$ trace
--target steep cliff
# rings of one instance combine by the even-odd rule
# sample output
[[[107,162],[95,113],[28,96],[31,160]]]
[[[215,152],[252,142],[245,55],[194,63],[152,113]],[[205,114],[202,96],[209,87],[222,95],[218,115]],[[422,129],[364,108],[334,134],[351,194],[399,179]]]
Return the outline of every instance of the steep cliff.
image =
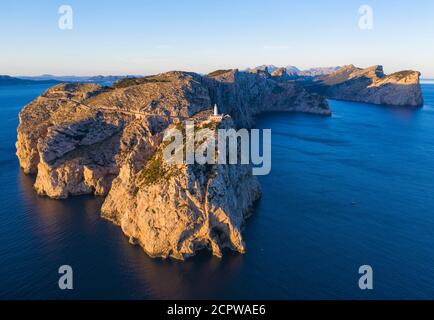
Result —
[[[194,119],[200,125],[207,125],[211,106],[216,102],[222,112],[231,115],[214,127],[252,127],[255,116],[262,112],[273,111],[309,112],[329,115],[330,111],[325,99],[315,94],[311,94],[296,83],[279,83],[268,76],[228,70],[202,76],[194,73],[172,72],[136,79],[126,78],[109,87],[87,84],[63,84],[53,87],[25,107],[20,113],[20,123],[18,128],[17,155],[24,172],[36,174],[35,190],[40,194],[55,198],[65,198],[71,195],[86,194],[107,195],[102,210],[102,215],[120,226],[131,241],[140,244],[149,255],[182,259],[192,255],[201,248],[209,247],[215,255],[221,255],[222,248],[228,247],[243,253],[244,246],[241,236],[241,228],[254,202],[260,196],[259,185],[248,165],[180,165],[171,169],[159,157],[162,146],[162,134],[166,128]]]
[[[164,161],[162,151],[165,145],[163,142],[152,155],[144,161],[142,148],[138,145],[121,168],[119,176],[115,180],[102,208],[102,216],[119,225],[132,243],[139,243],[151,257],[170,257],[181,259],[194,255],[197,250],[208,247],[215,256],[221,256],[223,248],[230,248],[242,253],[245,249],[241,234],[241,229],[252,208],[254,201],[260,197],[260,187],[256,177],[251,175],[251,165],[192,164],[169,164]],[[226,117],[223,121],[195,120],[196,130],[205,127],[216,133],[217,128],[235,128],[231,117]],[[182,123],[174,126],[182,128]]]
[[[388,75],[384,74],[382,66],[374,66],[364,69],[358,68],[353,65],[349,65],[341,68],[337,71],[330,74],[317,77],[312,81],[301,82],[305,88],[312,92],[318,93],[334,99],[362,102],[384,105],[411,107],[421,107],[423,104],[423,100],[419,81],[420,73],[416,71],[404,71],[398,72]]]

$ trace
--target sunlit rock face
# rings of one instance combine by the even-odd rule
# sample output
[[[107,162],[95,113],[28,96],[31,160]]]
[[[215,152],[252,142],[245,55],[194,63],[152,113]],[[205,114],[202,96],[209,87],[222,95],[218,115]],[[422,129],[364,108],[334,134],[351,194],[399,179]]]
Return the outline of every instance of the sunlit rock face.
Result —
[[[301,82],[305,88],[312,92],[321,94],[333,99],[362,102],[383,105],[406,107],[420,107],[424,104],[420,84],[420,72],[410,70],[397,72],[386,76],[383,71],[383,67],[378,65],[364,69],[358,68],[353,65],[349,65],[341,68],[337,71],[333,73],[315,78],[308,81]]]
[[[140,244],[150,256],[183,259],[203,248],[208,248],[219,257],[225,247],[244,253],[245,247],[241,233],[242,227],[260,193],[260,187],[249,165],[182,165],[169,169],[164,162],[156,162],[161,151],[163,133],[165,129],[190,119],[207,126],[213,103],[218,103],[220,112],[229,115],[214,127],[236,128],[252,126],[256,115],[269,111],[305,112],[331,115],[325,98],[310,93],[296,83],[279,83],[270,77],[233,70],[215,72],[207,76],[177,71],[136,79],[123,79],[108,87],[91,84],[62,84],[54,86],[21,110],[16,147],[20,165],[26,173],[36,174],[35,188],[38,193],[53,198],[65,198],[72,195],[91,194],[106,196],[101,215],[119,225],[132,242]],[[158,179],[149,179],[149,165]]]
[[[102,215],[120,226],[131,242],[140,244],[150,256],[169,257],[181,259],[194,255],[196,251],[202,248],[209,248],[215,256],[221,256],[223,248],[229,248],[242,253],[245,249],[241,234],[241,229],[255,202],[260,197],[260,188],[257,178],[252,175],[251,165],[193,164],[178,164],[170,165],[164,161],[162,151],[164,144],[163,142],[146,161],[143,157],[143,151],[141,146],[131,153],[114,182],[102,208]],[[205,126],[215,132],[220,128],[235,128],[231,117],[226,117],[220,123],[207,120],[198,120],[195,125],[198,130]]]

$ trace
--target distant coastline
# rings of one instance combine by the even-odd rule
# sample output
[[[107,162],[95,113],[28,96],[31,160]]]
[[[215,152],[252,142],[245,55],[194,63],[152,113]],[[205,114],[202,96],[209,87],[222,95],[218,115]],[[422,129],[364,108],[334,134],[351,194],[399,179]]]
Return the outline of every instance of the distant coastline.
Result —
[[[4,85],[47,84],[57,84],[67,82],[93,83],[98,82],[113,82],[125,78],[139,78],[144,76],[142,75],[107,75],[85,76],[68,75],[64,76],[59,76],[47,74],[36,76],[20,76],[0,75],[0,86]],[[326,75],[330,69],[337,69],[340,67],[330,67],[328,68],[313,68],[303,71],[296,69],[301,74],[306,73],[310,70],[324,71]],[[256,70],[260,70],[265,67],[269,68],[269,71],[275,71],[277,67],[264,65],[255,68],[247,69],[249,71]],[[421,78],[420,80],[421,84],[434,84],[434,78]],[[292,66],[288,66],[287,69]]]
[[[12,77],[5,75],[0,75],[0,86],[22,85],[27,85],[48,84],[57,84],[61,82],[53,79],[41,80],[36,80],[24,79],[13,77]]]
[[[0,86],[19,85],[55,84],[63,83],[67,82],[86,83],[91,83],[114,82],[123,78],[134,77],[130,75],[122,76],[111,76],[113,75],[105,76],[100,75],[96,76],[58,76],[52,75],[30,76],[18,76],[0,75]]]
[[[432,78],[421,78],[420,82],[422,83],[420,84],[434,84],[434,79]]]

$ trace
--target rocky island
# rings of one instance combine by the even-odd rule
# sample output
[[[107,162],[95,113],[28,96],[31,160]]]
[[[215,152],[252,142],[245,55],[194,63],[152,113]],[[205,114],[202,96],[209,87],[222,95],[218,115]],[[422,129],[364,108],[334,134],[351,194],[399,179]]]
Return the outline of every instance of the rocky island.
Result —
[[[38,194],[60,199],[73,195],[90,194],[105,196],[101,215],[121,227],[132,243],[138,243],[151,257],[170,257],[182,259],[193,255],[202,248],[209,248],[215,256],[221,256],[223,247],[241,252],[245,250],[240,230],[260,194],[260,186],[249,165],[167,165],[161,158],[163,131],[172,126],[182,126],[186,120],[193,120],[197,125],[213,128],[250,128],[258,114],[270,111],[303,112],[330,115],[328,103],[322,96],[309,92],[297,83],[283,83],[261,75],[231,70],[220,70],[205,76],[184,72],[171,72],[140,78],[128,78],[120,80],[109,87],[92,84],[59,84],[49,89],[25,107],[20,113],[16,147],[20,165],[26,173],[37,174],[34,187]],[[211,106],[217,103],[223,113],[229,115],[220,121],[209,120]]]

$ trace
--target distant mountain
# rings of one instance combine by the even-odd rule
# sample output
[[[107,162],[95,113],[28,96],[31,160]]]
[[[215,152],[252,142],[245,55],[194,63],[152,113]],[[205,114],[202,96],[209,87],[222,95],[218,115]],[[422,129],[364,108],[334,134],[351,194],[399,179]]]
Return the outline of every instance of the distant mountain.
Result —
[[[129,75],[125,76],[115,76],[111,75],[105,76],[101,75],[95,76],[58,76],[45,74],[38,76],[20,76],[19,79],[34,80],[40,81],[51,80],[55,80],[61,82],[114,82],[123,78],[130,77]]]
[[[99,82],[101,81],[114,82],[124,78],[131,78],[136,76],[111,76],[113,75],[105,76],[99,75],[97,76],[93,76],[88,78],[88,81],[92,82],[94,81]]]
[[[278,69],[278,67],[273,65],[263,65],[253,68],[249,68],[245,70],[246,72],[253,73],[263,72],[268,71],[268,73],[272,73]]]
[[[287,66],[283,68],[286,69],[287,74],[290,76],[299,75],[297,74],[301,71],[297,67],[290,65]]]
[[[26,85],[47,84],[55,84],[60,83],[59,81],[51,79],[43,80],[36,80],[24,79],[13,77],[6,75],[0,75],[0,86],[13,85]]]
[[[262,65],[254,68],[250,68],[245,71],[252,73],[260,73],[258,72],[264,73],[266,69],[269,74],[277,74],[281,77],[285,76],[289,76],[289,78],[300,77],[316,77],[333,73],[339,70],[341,67],[338,66],[334,67],[322,67],[312,68],[305,70],[301,70],[295,66],[289,65],[285,67],[278,67],[274,65]],[[282,74],[282,70],[285,70],[286,75]]]
[[[328,75],[333,73],[339,70],[342,67],[337,66],[335,67],[324,67],[312,68],[298,72],[298,75],[303,76],[310,76],[315,77],[324,75]]]
[[[288,71],[288,67],[282,67],[275,70],[275,71],[271,73],[271,77],[276,78],[274,79],[282,81],[289,80],[295,80],[299,78],[299,77],[296,70],[298,70],[297,68],[293,67],[289,67],[289,69]]]

